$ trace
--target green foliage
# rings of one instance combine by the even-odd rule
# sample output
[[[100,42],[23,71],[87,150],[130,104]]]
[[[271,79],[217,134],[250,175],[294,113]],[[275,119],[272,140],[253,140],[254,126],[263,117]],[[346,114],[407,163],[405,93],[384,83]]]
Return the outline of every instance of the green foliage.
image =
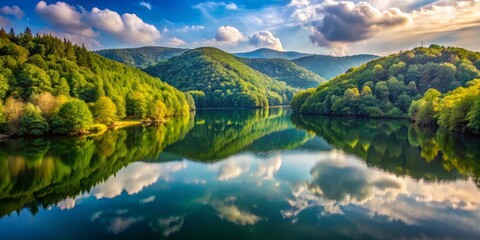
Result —
[[[422,125],[430,125],[435,124],[435,111],[434,109],[438,103],[441,93],[437,90],[433,89],[429,89],[425,94],[423,98],[412,102],[409,108],[409,115],[417,124]]]
[[[474,78],[480,76],[480,72],[473,63],[480,60],[480,53],[467,51],[465,49],[435,45],[429,48],[416,48],[410,51],[405,51],[372,61],[358,68],[336,77],[326,83],[319,86],[315,92],[301,102],[295,102],[294,111],[313,114],[346,115],[377,117],[402,118],[407,117],[407,111],[420,124],[431,124],[435,122],[433,107],[434,103],[429,100],[418,101],[410,107],[411,102],[419,99],[429,89],[436,89],[439,95],[465,85]],[[362,89],[361,97],[356,99],[358,101],[351,101],[351,94],[345,94],[346,90],[355,88]],[[465,113],[459,110],[452,118],[462,117]],[[367,86],[374,92],[370,96]]]
[[[49,130],[49,126],[47,122],[43,116],[39,108],[34,105],[30,103],[26,105],[23,116],[20,118],[19,125],[19,135],[26,135],[37,136],[46,134]]]
[[[105,57],[128,65],[137,67],[143,69],[155,65],[161,61],[165,61],[172,57],[179,55],[188,50],[185,49],[163,47],[140,47],[142,48],[119,49],[110,49],[95,51],[99,54]]]
[[[477,96],[473,106],[467,115],[467,120],[468,122],[467,127],[471,129],[476,133],[480,133],[480,96]]]
[[[269,76],[283,82],[292,87],[303,89],[315,87],[322,83],[326,82],[326,80],[318,75],[308,70],[303,67],[297,65],[291,61],[284,59],[273,59],[258,58],[254,59],[241,59],[242,63],[243,62],[252,68]]]
[[[215,48],[197,48],[199,49],[190,50],[179,56],[174,57],[153,67],[147,68],[146,71],[154,76],[158,76],[179,89],[186,92],[190,92],[195,101],[197,107],[267,107],[273,105],[287,104],[291,99],[296,90],[277,80],[271,78],[249,67],[237,58],[232,55]]]
[[[92,111],[95,121],[106,125],[110,125],[114,123],[116,119],[116,111],[117,111],[115,103],[109,98],[107,97],[100,97],[95,103],[93,107],[93,111]]]
[[[188,114],[190,107],[184,94],[173,87],[151,76],[140,70],[105,58],[95,53],[89,52],[85,47],[75,45],[67,40],[61,40],[51,35],[35,36],[35,38],[28,29],[23,33],[18,35],[13,34],[0,34],[0,102],[12,98],[19,102],[30,102],[37,106],[49,124],[53,127],[51,116],[59,110],[59,106],[69,99],[77,99],[94,106],[95,102],[105,104],[103,97],[109,98],[116,107],[116,111],[112,111],[113,107],[104,113],[99,107],[91,109],[97,113],[96,120],[100,122],[110,124],[116,119],[131,117],[142,119],[146,117],[147,113],[146,103],[159,100],[165,103],[167,115],[169,117]],[[8,132],[8,134],[18,134],[18,122],[22,114],[20,105],[10,101],[5,110],[5,114],[9,127],[1,132]],[[133,110],[126,105],[132,103],[126,100],[129,96],[141,94],[143,103],[140,110],[136,104]],[[55,131],[64,133],[65,129]],[[113,106],[111,101],[106,106]]]
[[[93,117],[89,109],[87,104],[83,101],[79,100],[70,100],[62,106],[58,112],[53,117],[52,124],[52,128],[54,133],[78,133],[86,130],[89,125],[93,124]]]
[[[370,55],[358,55],[341,57],[337,57],[325,55],[313,55],[291,60],[296,64],[305,68],[313,72],[326,79],[330,79],[338,75],[347,72],[349,69],[360,66],[379,57],[378,56]]]

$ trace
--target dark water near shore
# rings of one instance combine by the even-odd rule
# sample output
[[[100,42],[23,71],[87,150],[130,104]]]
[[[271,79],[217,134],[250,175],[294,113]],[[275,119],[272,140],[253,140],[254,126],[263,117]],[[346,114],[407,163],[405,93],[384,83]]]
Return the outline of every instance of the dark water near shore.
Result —
[[[0,141],[0,239],[277,239],[319,239],[324,238],[347,239],[390,239],[406,238],[447,239],[480,239],[480,139],[429,129],[415,127],[406,121],[388,120],[372,120],[292,115],[288,108],[254,110],[201,110],[189,119],[176,119],[162,126],[150,127],[134,127],[109,131],[103,135],[80,138],[63,138]]]

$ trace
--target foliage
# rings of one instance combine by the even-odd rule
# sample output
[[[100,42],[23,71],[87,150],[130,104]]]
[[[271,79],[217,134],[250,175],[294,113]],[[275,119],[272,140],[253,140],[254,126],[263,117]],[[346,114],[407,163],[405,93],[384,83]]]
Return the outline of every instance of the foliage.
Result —
[[[78,133],[86,130],[89,125],[93,124],[93,117],[89,109],[87,104],[83,101],[79,100],[72,100],[62,105],[58,112],[53,116],[52,121],[52,127],[54,133]]]
[[[185,49],[163,47],[139,47],[141,48],[118,49],[108,49],[96,51],[95,52],[105,57],[128,65],[137,67],[143,69],[155,65],[161,61],[165,61],[172,57],[179,55],[188,50]]]
[[[241,59],[242,63],[243,62],[252,68],[269,76],[283,82],[292,87],[303,89],[315,87],[322,83],[326,82],[326,80],[318,75],[308,70],[303,67],[299,66],[291,61],[284,59],[273,59],[258,58],[254,59]]]
[[[296,64],[305,68],[311,71],[328,80],[340,74],[344,73],[348,70],[352,68],[356,67],[375,59],[379,56],[369,55],[358,55],[339,57],[324,55],[311,55],[292,60]]]
[[[215,48],[197,48],[199,49],[190,50],[179,56],[174,57],[153,67],[147,68],[146,71],[154,76],[158,76],[179,89],[191,93],[196,102],[196,107],[265,107],[276,105],[287,104],[291,99],[296,90],[277,80],[271,78],[249,67],[232,55]]]
[[[115,103],[109,98],[104,96],[105,97],[100,97],[94,104],[92,113],[94,117],[95,121],[106,125],[110,125],[114,123],[116,119],[116,111],[117,111]]]
[[[75,45],[67,40],[61,40],[51,35],[33,36],[29,29],[18,35],[8,34],[2,29],[0,33],[0,102],[5,101],[5,117],[8,127],[2,131],[12,135],[18,134],[18,123],[23,113],[24,103],[31,103],[37,106],[48,123],[53,127],[51,116],[57,113],[62,105],[69,100],[82,101],[94,106],[96,102],[101,103],[104,96],[110,99],[108,106],[116,106],[115,116],[111,115],[113,111],[100,113],[106,115],[96,118],[99,122],[110,123],[115,119],[134,117],[141,119],[145,118],[147,113],[146,106],[140,113],[135,109],[128,109],[128,97],[139,94],[143,99],[135,99],[144,103],[161,101],[165,103],[167,115],[169,117],[188,114],[189,108],[185,94],[156,78],[152,77],[140,70],[105,58],[95,53],[89,52],[85,47]],[[99,117],[100,108],[92,108]],[[55,131],[63,133],[65,129]]]
[[[40,109],[29,102],[26,106],[23,114],[19,121],[19,135],[25,135],[38,136],[46,134],[49,130],[49,126],[47,122],[43,116]]]
[[[304,113],[334,115],[352,115],[359,116],[401,118],[406,117],[409,110],[413,117],[420,120],[420,124],[427,124],[431,121],[432,104],[426,99],[416,103],[410,108],[411,102],[420,99],[425,92],[432,87],[442,94],[462,86],[466,86],[469,81],[476,77],[480,76],[480,70],[473,65],[480,59],[480,53],[472,52],[460,48],[433,46],[427,48],[416,48],[410,51],[405,51],[372,61],[337,77],[324,84],[320,85],[308,98],[298,95],[294,97],[295,106],[292,107],[294,111]],[[352,97],[351,92],[347,89],[362,89],[362,95]]]

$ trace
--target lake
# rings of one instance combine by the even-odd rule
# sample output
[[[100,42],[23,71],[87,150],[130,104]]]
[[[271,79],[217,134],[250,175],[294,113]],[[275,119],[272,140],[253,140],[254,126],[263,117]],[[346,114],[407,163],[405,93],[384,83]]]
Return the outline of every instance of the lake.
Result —
[[[0,235],[2,239],[284,239],[389,239],[393,238],[442,239],[480,239],[480,139],[411,125],[409,121],[391,120],[371,120],[317,116],[292,115],[288,107],[252,110],[200,110],[191,118],[175,119],[162,126],[139,126],[109,131],[102,135],[78,138],[68,137],[41,139],[10,140],[0,142]]]

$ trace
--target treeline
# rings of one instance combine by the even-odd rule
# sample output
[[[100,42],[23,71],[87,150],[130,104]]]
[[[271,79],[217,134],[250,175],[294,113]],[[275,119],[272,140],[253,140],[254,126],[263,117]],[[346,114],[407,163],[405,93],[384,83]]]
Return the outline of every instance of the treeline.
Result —
[[[236,108],[243,107],[265,107],[286,104],[288,104],[297,90],[280,81],[269,77],[251,68],[242,62],[236,57],[230,54],[215,48],[206,47],[187,51],[181,55],[171,58],[167,61],[146,69],[147,72],[154,76],[158,76],[170,84],[183,91],[187,92],[193,96],[196,107],[232,107]]]
[[[453,131],[480,133],[480,79],[476,79],[468,83],[468,87],[459,87],[454,90],[442,95],[437,89],[429,89],[422,98],[412,103],[409,110],[409,114],[416,123],[420,125],[437,125],[448,130]]]
[[[185,94],[155,78],[137,69],[107,59],[89,51],[83,46],[76,45],[67,40],[61,40],[51,35],[38,35],[34,36],[28,27],[22,34],[15,34],[12,29],[8,34],[4,29],[0,30],[0,132],[12,135],[41,135],[47,133],[77,133],[91,130],[94,123],[110,125],[118,120],[127,118],[159,120],[168,117],[188,114],[190,108],[194,107],[192,98],[187,99]]]
[[[468,82],[480,76],[480,53],[467,51],[465,49],[433,45],[428,48],[417,48],[372,61],[356,69],[352,69],[315,89],[311,89],[298,93],[291,102],[292,107],[296,112],[316,114],[374,117],[407,118],[412,101],[420,99],[428,89],[435,89],[442,94],[462,86],[466,86]]]

